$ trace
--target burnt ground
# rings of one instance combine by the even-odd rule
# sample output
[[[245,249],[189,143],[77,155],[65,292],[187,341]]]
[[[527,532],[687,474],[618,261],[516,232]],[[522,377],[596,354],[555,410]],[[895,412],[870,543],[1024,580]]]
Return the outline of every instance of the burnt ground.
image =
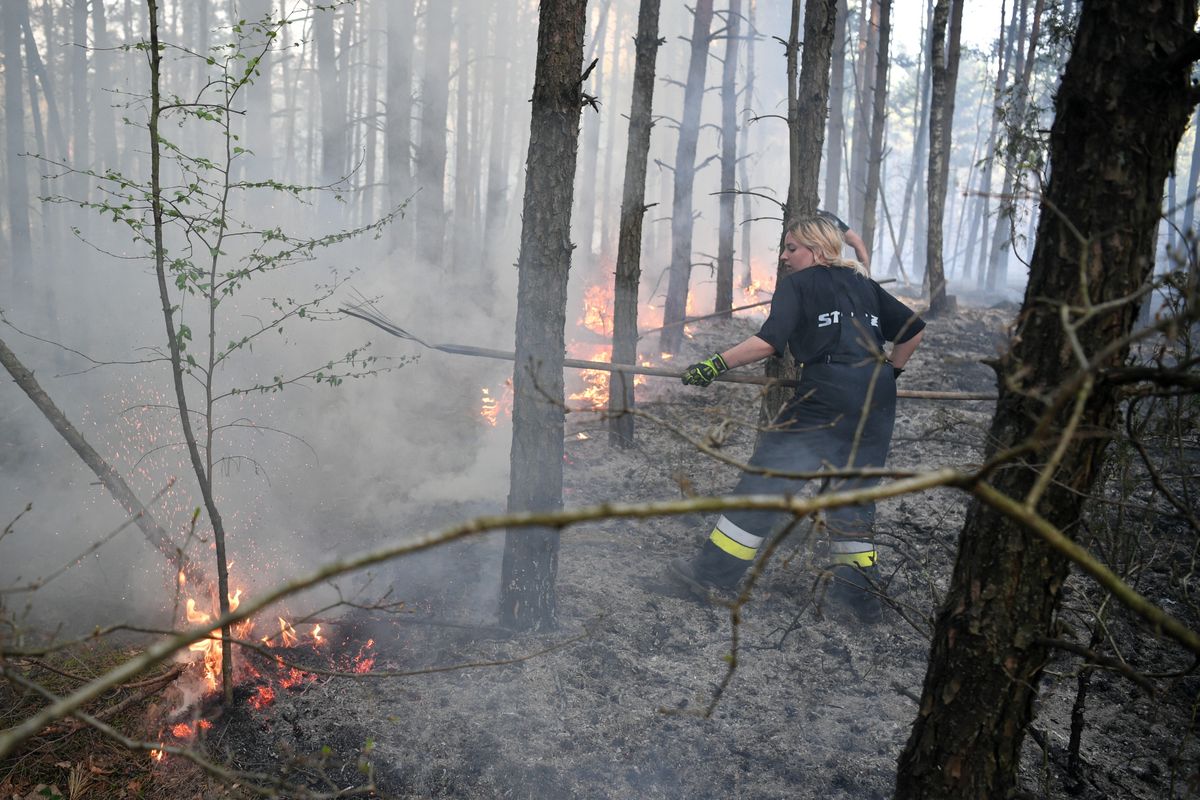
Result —
[[[663,575],[667,560],[697,548],[713,520],[697,516],[588,523],[563,533],[558,576],[558,630],[538,635],[513,635],[493,627],[487,598],[494,598],[500,538],[457,544],[450,559],[397,565],[391,579],[407,609],[392,618],[366,611],[347,616],[341,632],[348,641],[375,638],[379,670],[419,671],[472,663],[478,666],[398,678],[322,679],[279,693],[275,704],[260,712],[245,707],[219,720],[207,742],[210,753],[242,769],[277,773],[284,764],[293,780],[327,790],[362,783],[370,770],[381,798],[817,798],[855,800],[890,796],[896,762],[917,709],[932,618],[948,578],[966,505],[963,495],[943,489],[879,504],[878,540],[891,603],[883,622],[866,627],[822,604],[821,576],[801,527],[765,572],[738,625],[737,668],[710,717],[701,717],[728,671],[732,627],[728,609],[702,604],[673,588]],[[1200,752],[1195,736],[1198,679],[1193,676],[1158,679],[1155,697],[1110,670],[1092,672],[1082,743],[1082,782],[1067,781],[1066,753],[1081,657],[1065,654],[1048,666],[1033,735],[1027,739],[1022,784],[1032,797],[1171,798],[1195,794]],[[611,449],[595,417],[568,416],[567,505],[676,498],[683,492],[722,493],[733,487],[737,470],[700,453],[673,429],[724,440],[722,451],[739,460],[749,456],[758,404],[755,388],[722,383],[701,391],[661,380],[646,389],[636,448]],[[900,388],[975,391],[994,390],[992,371],[979,360],[995,354],[1014,309],[965,309],[957,319],[933,323]],[[901,400],[891,463],[900,468],[972,463],[980,457],[992,403]],[[1140,590],[1196,626],[1195,611],[1179,601],[1178,562],[1191,546],[1177,528],[1144,518],[1135,526],[1154,539],[1135,575]],[[1128,614],[1108,608],[1109,640],[1126,660],[1149,673],[1186,671],[1191,663],[1174,645],[1150,638]],[[752,333],[756,323],[737,320],[699,325],[682,358],[705,355]],[[419,531],[495,509],[485,505],[427,509],[412,520]],[[1103,598],[1091,584],[1074,576],[1067,589],[1070,609],[1098,606]],[[1086,645],[1090,616],[1068,609],[1063,619]]]

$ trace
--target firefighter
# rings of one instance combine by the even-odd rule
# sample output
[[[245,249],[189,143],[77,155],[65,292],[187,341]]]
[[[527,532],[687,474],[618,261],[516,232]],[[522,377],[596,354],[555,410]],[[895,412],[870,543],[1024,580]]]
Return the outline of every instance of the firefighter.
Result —
[[[770,429],[762,432],[746,471],[733,492],[737,494],[797,493],[804,481],[761,473],[812,472],[825,468],[882,468],[889,450],[895,415],[896,380],[921,340],[924,321],[868,277],[862,263],[841,258],[844,240],[838,225],[821,214],[789,225],[780,259],[789,273],[779,279],[768,318],[756,335],[686,368],[682,382],[704,388],[724,371],[783,353],[788,346],[802,368],[799,386]],[[669,574],[695,593],[705,597],[734,590],[772,529],[788,515],[770,511],[731,511],[720,517],[695,558],[670,561]],[[849,607],[862,621],[874,621],[882,615],[877,592],[879,570],[872,532],[874,503],[829,510],[827,517],[830,578],[826,598]],[[874,486],[879,479],[853,478],[830,482],[830,491]],[[889,356],[884,352],[885,342],[894,342]]]
[[[816,215],[832,222],[839,228],[846,243],[854,252],[858,260],[866,269],[866,273],[870,275],[870,254],[865,242],[857,232],[832,212],[824,210],[818,210]]]

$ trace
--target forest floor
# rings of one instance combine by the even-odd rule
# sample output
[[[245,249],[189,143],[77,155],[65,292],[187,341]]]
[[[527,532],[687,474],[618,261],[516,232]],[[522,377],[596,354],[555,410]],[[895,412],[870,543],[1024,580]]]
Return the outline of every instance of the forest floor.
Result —
[[[882,622],[867,626],[823,603],[823,580],[803,525],[768,566],[736,625],[736,669],[729,675],[734,631],[729,608],[699,602],[666,579],[665,563],[698,547],[713,522],[698,515],[579,524],[563,531],[557,581],[558,629],[544,634],[516,636],[494,627],[495,580],[502,541],[499,535],[458,543],[447,553],[398,562],[390,574],[401,613],[352,612],[336,628],[346,653],[372,639],[375,678],[315,678],[275,693],[274,702],[258,710],[245,703],[215,719],[203,742],[209,756],[232,767],[331,792],[374,780],[374,796],[396,798],[812,798],[854,800],[890,797],[899,753],[917,712],[933,616],[948,580],[967,503],[961,492],[937,490],[879,504],[876,535],[890,603]],[[1197,791],[1196,678],[1167,681],[1153,697],[1113,672],[1093,672],[1083,731],[1081,783],[1067,781],[1066,754],[1080,658],[1065,655],[1048,666],[1032,736],[1026,739],[1021,782],[1030,797],[1175,799]],[[704,391],[660,380],[645,392],[635,448],[610,448],[601,421],[585,413],[568,416],[566,499],[568,506],[726,493],[736,481],[737,468],[704,455],[678,434],[723,439],[722,453],[743,461],[750,453],[759,403],[756,387],[717,383]],[[901,382],[901,388],[980,392],[995,390],[993,372],[981,362],[1002,347],[1014,307],[965,309],[954,319],[935,322]],[[981,455],[993,403],[901,400],[890,465],[903,469],[975,464]],[[680,360],[694,360],[754,333],[758,323],[741,319],[697,324]],[[168,758],[154,796],[203,797],[240,793],[205,781],[193,766]],[[431,530],[495,509],[466,505],[413,511],[413,532]],[[1161,668],[1188,669],[1189,661],[1168,644],[1143,638],[1127,656]],[[1111,625],[1115,640],[1132,647],[1137,624],[1117,617]],[[1167,578],[1150,569],[1138,587],[1154,599]],[[1068,595],[1088,596],[1081,579],[1072,576]],[[411,672],[409,677],[378,677],[385,671]]]

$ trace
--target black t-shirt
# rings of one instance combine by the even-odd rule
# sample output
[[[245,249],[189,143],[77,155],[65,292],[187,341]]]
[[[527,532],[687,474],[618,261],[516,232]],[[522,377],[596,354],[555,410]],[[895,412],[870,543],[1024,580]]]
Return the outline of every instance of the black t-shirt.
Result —
[[[788,345],[796,361],[804,363],[829,355],[852,359],[869,356],[881,350],[885,341],[902,342],[909,340],[925,327],[924,321],[913,311],[882,288],[879,284],[850,268],[816,265],[790,274],[779,280],[773,297],[770,315],[756,336],[771,344],[779,356]]]

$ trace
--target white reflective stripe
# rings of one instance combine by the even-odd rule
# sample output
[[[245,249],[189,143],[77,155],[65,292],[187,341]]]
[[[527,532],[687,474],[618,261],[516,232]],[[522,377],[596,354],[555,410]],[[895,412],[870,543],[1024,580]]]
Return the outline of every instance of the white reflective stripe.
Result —
[[[848,540],[832,540],[829,546],[829,552],[839,554],[859,553],[863,552],[874,551],[875,547],[872,543],[868,542]]]
[[[763,541],[764,537],[754,535],[746,531],[730,521],[726,516],[722,516],[715,525],[716,529],[732,540],[748,548],[757,549]]]

